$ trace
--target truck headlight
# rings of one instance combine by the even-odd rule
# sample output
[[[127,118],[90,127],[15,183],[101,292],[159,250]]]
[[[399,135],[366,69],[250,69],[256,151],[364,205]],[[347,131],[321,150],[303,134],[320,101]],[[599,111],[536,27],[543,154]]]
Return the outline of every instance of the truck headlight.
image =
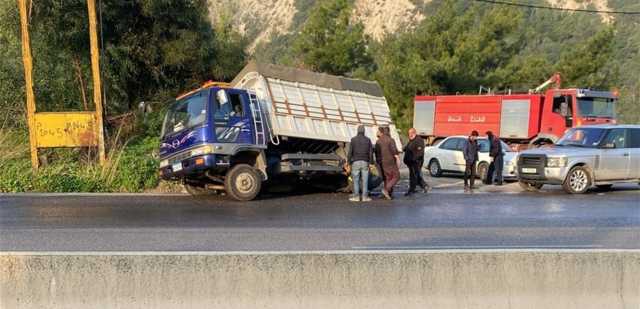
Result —
[[[565,157],[549,157],[548,159],[547,157],[547,162],[546,166],[549,167],[565,167],[567,164],[567,158]]]
[[[214,147],[211,145],[205,145],[191,150],[190,155],[192,157],[206,154],[213,153],[214,151]]]
[[[161,168],[165,167],[169,165],[169,163],[168,159],[164,159],[166,160],[162,160],[160,163],[160,168]]]

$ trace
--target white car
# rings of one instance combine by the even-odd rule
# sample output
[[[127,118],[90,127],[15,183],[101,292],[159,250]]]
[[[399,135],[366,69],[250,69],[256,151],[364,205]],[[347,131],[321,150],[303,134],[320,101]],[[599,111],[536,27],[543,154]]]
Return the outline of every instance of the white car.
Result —
[[[465,162],[462,150],[464,144],[468,138],[467,136],[449,136],[436,145],[425,148],[425,154],[424,161],[429,172],[432,177],[438,177],[445,173],[464,173],[465,169]],[[503,176],[504,180],[513,180],[517,179],[517,153],[513,151],[506,143],[502,142],[502,147],[504,155],[504,159]],[[476,169],[476,175],[481,179],[485,179],[491,159],[489,155],[489,140],[485,137],[478,137],[479,151],[479,158]]]

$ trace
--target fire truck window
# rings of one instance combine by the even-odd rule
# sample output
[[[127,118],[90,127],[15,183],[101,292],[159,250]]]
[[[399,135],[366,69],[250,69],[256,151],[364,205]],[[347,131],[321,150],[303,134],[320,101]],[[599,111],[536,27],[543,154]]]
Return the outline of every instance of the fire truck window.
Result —
[[[572,115],[572,97],[570,96],[557,96],[559,97],[554,97],[553,102],[553,112],[559,114],[564,117],[571,117]]]

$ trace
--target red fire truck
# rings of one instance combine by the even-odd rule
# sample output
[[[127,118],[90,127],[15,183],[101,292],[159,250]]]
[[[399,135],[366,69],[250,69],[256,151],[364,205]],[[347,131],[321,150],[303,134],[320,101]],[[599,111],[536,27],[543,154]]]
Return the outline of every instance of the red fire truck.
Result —
[[[554,76],[538,87],[525,94],[499,94],[461,95],[416,96],[414,107],[414,126],[420,135],[426,138],[429,144],[433,144],[448,136],[455,135],[468,135],[473,129],[483,134],[489,130],[517,148],[530,144],[535,145],[555,142],[569,128],[582,125],[616,123],[615,106],[617,94],[606,91],[596,91],[585,89],[560,89],[561,79],[557,72]],[[542,93],[543,89],[555,82],[555,87]]]

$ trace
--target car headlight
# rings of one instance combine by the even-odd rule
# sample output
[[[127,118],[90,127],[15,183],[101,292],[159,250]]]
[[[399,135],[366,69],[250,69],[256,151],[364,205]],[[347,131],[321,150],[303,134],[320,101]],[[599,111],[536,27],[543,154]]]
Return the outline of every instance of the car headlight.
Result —
[[[549,157],[548,159],[547,157],[547,162],[546,166],[549,167],[565,167],[567,164],[567,157]]]
[[[207,154],[212,153],[214,152],[214,148],[213,145],[205,145],[191,150],[190,155],[192,157]]]
[[[164,159],[166,160],[162,160],[160,163],[160,168],[161,168],[165,167],[169,165],[169,163],[168,159]]]

